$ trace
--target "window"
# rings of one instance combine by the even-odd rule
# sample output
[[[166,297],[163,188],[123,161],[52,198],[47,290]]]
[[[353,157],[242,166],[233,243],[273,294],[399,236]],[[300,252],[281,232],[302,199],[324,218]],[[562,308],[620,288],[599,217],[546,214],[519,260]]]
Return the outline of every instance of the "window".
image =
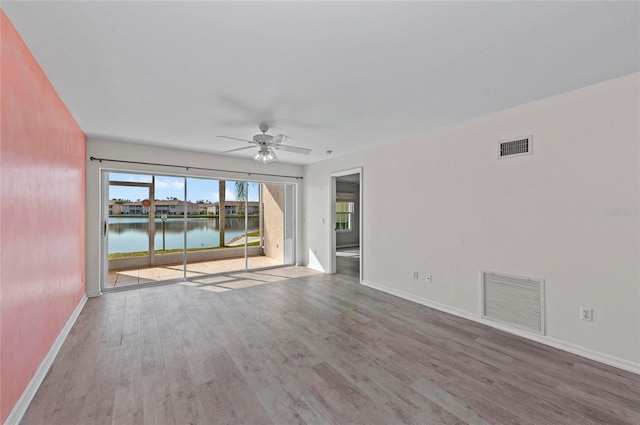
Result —
[[[343,232],[352,231],[352,217],[354,210],[354,202],[350,201],[336,201],[336,231]]]

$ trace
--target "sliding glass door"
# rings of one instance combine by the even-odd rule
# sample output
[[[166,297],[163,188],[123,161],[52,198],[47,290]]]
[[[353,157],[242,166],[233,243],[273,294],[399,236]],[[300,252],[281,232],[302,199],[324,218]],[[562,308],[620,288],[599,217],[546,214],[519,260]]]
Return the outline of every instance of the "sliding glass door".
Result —
[[[294,263],[293,235],[294,223],[294,186],[289,184],[194,177],[105,172],[104,177],[109,189],[103,207],[108,217],[105,221],[104,241],[107,269],[103,290],[127,286],[160,282],[189,280],[202,283],[216,282],[221,274],[259,269]]]

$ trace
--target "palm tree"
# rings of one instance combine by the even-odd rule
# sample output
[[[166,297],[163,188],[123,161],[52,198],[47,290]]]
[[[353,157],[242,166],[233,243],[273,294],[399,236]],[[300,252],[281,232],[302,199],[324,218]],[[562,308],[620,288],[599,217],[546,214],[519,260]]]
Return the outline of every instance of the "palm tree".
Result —
[[[237,210],[236,210],[238,215],[244,215],[244,210],[245,202],[247,198],[247,183],[242,181],[235,181],[234,184],[235,185],[236,199],[238,203]]]
[[[226,181],[223,180],[219,180],[219,218],[218,216],[219,224],[219,240],[220,238],[219,246],[224,248],[225,244],[225,208],[226,186]]]

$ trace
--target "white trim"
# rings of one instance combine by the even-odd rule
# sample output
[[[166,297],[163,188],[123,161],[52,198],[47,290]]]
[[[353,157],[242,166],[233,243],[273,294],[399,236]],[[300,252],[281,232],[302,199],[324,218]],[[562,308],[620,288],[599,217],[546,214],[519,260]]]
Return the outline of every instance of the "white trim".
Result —
[[[364,279],[364,239],[363,241],[364,233],[364,201],[363,197],[364,177],[364,167],[359,167],[359,199],[358,197],[359,205],[359,240],[358,245],[360,250],[359,269],[359,281],[361,284]]]
[[[482,322],[482,318],[478,315],[474,314],[458,309],[411,294],[400,290],[375,283],[367,280],[362,280],[362,285],[408,300],[415,302],[419,304],[467,319]],[[489,323],[493,324],[495,323],[491,322]]]
[[[99,199],[100,221],[98,237],[99,243],[99,275],[98,290],[93,292],[99,292],[108,287],[109,260],[108,259],[108,231],[109,215],[108,211],[109,203],[108,197],[109,193],[109,172],[103,168],[100,168],[100,190]]]
[[[577,345],[550,337],[517,329],[488,320],[484,319],[479,315],[471,313],[417,296],[409,293],[372,282],[363,280],[362,285],[396,296],[400,297],[437,310],[480,323],[493,328],[497,329],[558,349],[630,372],[640,375],[640,363],[631,361],[599,352]]]
[[[52,364],[70,331],[87,301],[87,295],[83,295],[80,301],[74,310],[51,347],[49,351],[42,361],[36,372],[22,394],[4,423],[4,425],[18,425],[21,421],[35,395],[47,374]]]
[[[102,295],[102,292],[100,291],[87,291],[86,296],[89,298],[98,297]]]
[[[306,267],[310,269],[324,273],[325,273],[324,267],[323,269],[321,266],[321,265],[312,264],[308,264]]]
[[[363,192],[363,166],[331,172],[329,176],[329,215],[331,222],[329,228],[329,237],[328,274],[336,274],[336,237],[337,231],[335,227],[336,221],[336,213],[335,209],[336,195],[336,178],[354,174],[359,174],[359,246],[363,247],[363,200],[362,196]],[[362,282],[363,276],[363,253],[361,248],[360,258],[359,281]]]
[[[328,225],[329,233],[329,243],[328,245],[329,249],[328,256],[327,273],[332,274],[336,274],[336,262],[335,257],[337,236],[336,229],[336,193],[337,183],[336,178],[332,173],[329,177],[329,211],[328,215],[329,227]]]

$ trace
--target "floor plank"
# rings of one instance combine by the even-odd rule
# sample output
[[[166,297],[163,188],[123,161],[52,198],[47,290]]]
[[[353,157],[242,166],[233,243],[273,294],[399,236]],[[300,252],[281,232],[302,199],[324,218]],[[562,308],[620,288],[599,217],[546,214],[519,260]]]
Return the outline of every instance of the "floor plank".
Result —
[[[324,275],[305,268],[291,267],[228,275],[178,284],[134,289],[89,300],[23,419],[22,425],[121,424],[438,424],[640,424],[640,376],[607,366],[358,285],[358,250],[351,249],[336,258],[338,275]]]

